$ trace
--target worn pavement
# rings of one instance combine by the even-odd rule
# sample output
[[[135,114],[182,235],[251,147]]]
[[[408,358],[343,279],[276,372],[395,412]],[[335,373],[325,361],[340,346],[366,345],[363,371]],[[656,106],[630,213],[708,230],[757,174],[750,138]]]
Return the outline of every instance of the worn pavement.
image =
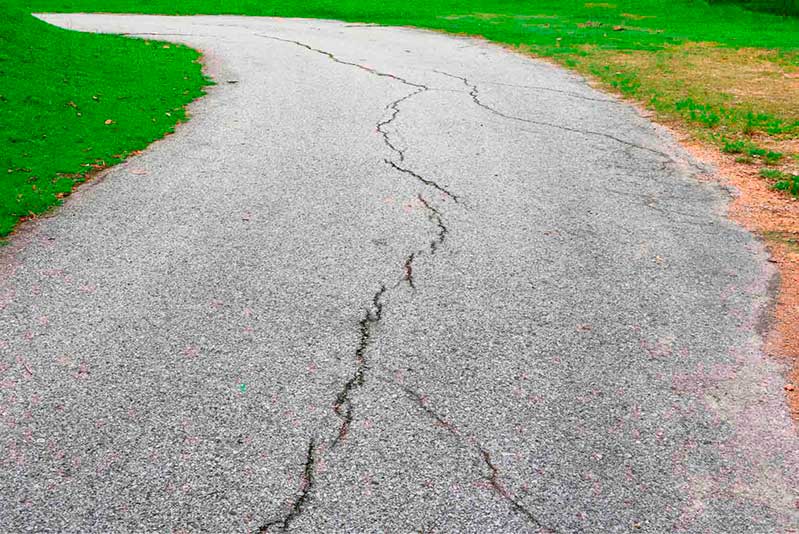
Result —
[[[762,339],[776,276],[760,241],[724,217],[729,193],[700,175],[708,171],[628,105],[593,89],[576,75],[484,42],[410,29],[321,21],[233,17],[166,17],[107,15],[45,15],[58,26],[185,43],[203,51],[208,73],[217,81],[176,133],[82,188],[51,216],[25,225],[0,255],[0,531],[121,532],[785,532],[799,525],[796,488],[799,440],[781,396],[785,370],[763,354]]]

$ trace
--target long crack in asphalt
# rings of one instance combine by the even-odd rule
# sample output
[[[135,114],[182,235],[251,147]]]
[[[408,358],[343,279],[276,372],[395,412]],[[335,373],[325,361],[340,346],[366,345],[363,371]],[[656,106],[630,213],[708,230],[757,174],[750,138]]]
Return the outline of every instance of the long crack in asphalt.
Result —
[[[383,282],[373,296],[370,305],[364,309],[363,316],[359,322],[359,340],[355,350],[355,370],[339,391],[333,404],[333,410],[341,423],[335,436],[330,442],[331,450],[346,441],[354,418],[353,392],[365,384],[367,372],[370,368],[367,353],[376,329],[383,317],[384,300],[388,292],[405,283],[415,291],[414,260],[425,254],[434,255],[444,243],[449,230],[444,221],[444,214],[419,192],[417,198],[421,207],[425,210],[428,219],[436,228],[434,237],[428,241],[426,248],[409,253],[402,266],[402,277],[390,288]],[[409,81],[402,77],[339,58],[333,54],[299,41],[261,34],[257,34],[261,37],[295,45],[324,56],[337,63],[357,68],[379,77],[392,79],[413,88],[411,92],[391,102],[386,108],[388,116],[377,123],[375,129],[380,134],[385,145],[391,152],[394,158],[385,158],[384,162],[394,170],[412,177],[421,184],[437,191],[458,205],[459,197],[444,186],[403,165],[405,158],[405,149],[399,147],[392,138],[390,127],[399,115],[401,103],[429,90],[429,86]],[[259,532],[265,533],[273,529],[286,531],[297,516],[302,513],[311,493],[315,477],[315,467],[321,452],[313,439],[309,446],[299,491],[288,512],[280,520],[273,520],[260,527]]]
[[[664,152],[620,138],[614,135],[608,133],[571,127],[544,121],[537,120],[508,114],[493,107],[485,103],[481,98],[478,86],[465,77],[438,70],[432,70],[436,73],[451,78],[459,80],[469,89],[468,93],[474,103],[478,106],[497,116],[510,120],[531,124],[537,126],[551,128],[573,133],[589,136],[602,137],[623,145],[651,153],[666,159],[670,163],[675,164],[679,163],[672,156]]]

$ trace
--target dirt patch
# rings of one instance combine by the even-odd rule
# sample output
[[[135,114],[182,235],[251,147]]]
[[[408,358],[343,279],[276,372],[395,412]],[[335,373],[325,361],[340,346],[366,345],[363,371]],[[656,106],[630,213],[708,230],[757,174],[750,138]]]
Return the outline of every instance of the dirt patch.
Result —
[[[600,2],[589,2],[591,3],[586,3],[583,5],[587,8],[595,8],[616,9],[617,5],[615,4]]]
[[[629,13],[621,13],[621,17],[627,18],[631,20],[641,20],[655,18],[654,16],[641,15]]]
[[[729,207],[728,217],[752,231],[762,236],[771,255],[770,261],[776,264],[780,273],[780,282],[777,301],[773,311],[772,327],[766,339],[765,350],[767,354],[790,365],[791,371],[784,390],[794,420],[799,422],[799,199],[790,197],[771,189],[769,182],[760,177],[756,168],[736,162],[734,157],[722,153],[714,146],[699,142],[675,125],[667,125],[681,143],[694,157],[714,165],[717,170],[717,178],[727,185],[733,186],[738,192]]]
[[[650,51],[596,52],[605,64],[634,69],[638,78],[648,86],[657,88],[660,93],[667,95],[675,91],[716,105],[733,106],[751,110],[756,113],[768,113],[785,120],[799,120],[799,67],[790,64],[777,50],[746,48],[735,49],[717,46],[713,43],[694,42],[676,46],[670,46],[655,52]]]

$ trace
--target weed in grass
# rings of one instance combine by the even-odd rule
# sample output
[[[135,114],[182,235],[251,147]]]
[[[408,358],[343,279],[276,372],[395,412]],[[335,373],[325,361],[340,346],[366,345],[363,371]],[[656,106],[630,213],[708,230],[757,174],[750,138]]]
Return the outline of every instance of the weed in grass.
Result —
[[[764,168],[760,170],[760,176],[767,179],[773,180],[777,180],[782,178],[786,175],[781,171],[776,169]]]
[[[787,192],[795,196],[799,196],[799,176],[786,173],[777,169],[767,168],[760,169],[760,176],[774,182],[772,187],[777,190]]]
[[[778,152],[770,151],[770,150],[766,152],[764,158],[766,163],[772,165],[779,163],[783,156],[783,154]]]
[[[675,104],[675,108],[690,120],[695,122],[699,122],[710,128],[717,126],[721,122],[721,118],[711,105],[701,104],[690,98],[678,100]]]
[[[793,175],[789,176],[786,176],[782,179],[778,180],[774,185],[774,189],[787,192],[795,196],[799,196],[799,176]]]
[[[743,153],[747,147],[747,142],[740,140],[735,140],[723,139],[722,151],[726,153],[735,154]],[[746,155],[749,156],[749,154]]]

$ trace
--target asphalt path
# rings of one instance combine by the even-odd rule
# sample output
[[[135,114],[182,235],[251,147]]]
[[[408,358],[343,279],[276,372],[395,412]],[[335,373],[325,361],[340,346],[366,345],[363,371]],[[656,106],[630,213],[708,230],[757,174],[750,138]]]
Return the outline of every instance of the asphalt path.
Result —
[[[185,43],[203,51],[208,73],[217,81],[175,134],[84,186],[51,216],[25,225],[0,255],[0,530],[80,532],[783,532],[799,526],[796,488],[799,440],[783,399],[784,369],[763,354],[763,334],[777,276],[760,241],[724,217],[730,193],[700,176],[708,170],[685,154],[669,136],[626,104],[591,88],[576,75],[484,42],[417,30],[322,21],[232,17],[164,17],[108,15],[45,15],[58,26]]]

